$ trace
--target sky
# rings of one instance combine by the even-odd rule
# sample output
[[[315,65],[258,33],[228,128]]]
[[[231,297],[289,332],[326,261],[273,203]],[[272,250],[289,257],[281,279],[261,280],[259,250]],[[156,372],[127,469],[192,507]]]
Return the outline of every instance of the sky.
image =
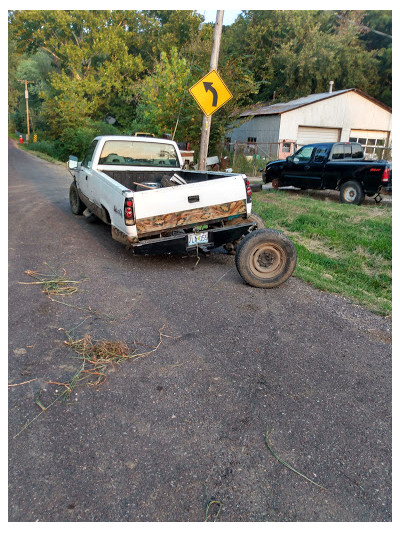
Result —
[[[241,10],[224,10],[223,25],[231,25],[235,20],[239,13],[240,14]],[[205,22],[215,22],[216,20],[216,16],[217,10],[197,10],[197,11],[205,16]]]

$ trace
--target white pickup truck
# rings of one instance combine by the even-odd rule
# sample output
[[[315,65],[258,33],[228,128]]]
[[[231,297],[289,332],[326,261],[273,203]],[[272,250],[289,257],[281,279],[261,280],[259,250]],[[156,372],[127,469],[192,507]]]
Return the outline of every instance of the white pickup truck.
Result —
[[[296,264],[296,251],[292,242],[280,232],[265,229],[261,219],[251,212],[251,188],[246,176],[241,174],[184,170],[181,155],[175,142],[166,139],[120,136],[102,136],[94,138],[81,163],[75,156],[69,156],[68,167],[74,179],[70,187],[70,205],[75,216],[90,212],[111,226],[111,237],[133,249],[134,253],[176,253],[205,252],[222,246],[231,251],[236,250],[236,265],[241,276],[248,284],[263,288],[275,287],[291,277]]]

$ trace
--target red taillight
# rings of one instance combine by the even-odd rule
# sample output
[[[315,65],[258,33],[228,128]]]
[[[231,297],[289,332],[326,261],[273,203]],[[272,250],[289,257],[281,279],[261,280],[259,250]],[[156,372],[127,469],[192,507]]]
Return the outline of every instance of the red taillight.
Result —
[[[390,174],[389,168],[385,168],[384,172],[383,172],[381,181],[384,182],[389,182]]]
[[[133,225],[134,223],[133,199],[126,199],[125,202],[124,208],[124,212],[125,224],[128,225]]]
[[[249,180],[246,180],[246,191],[247,197],[251,197],[252,193],[252,191]]]

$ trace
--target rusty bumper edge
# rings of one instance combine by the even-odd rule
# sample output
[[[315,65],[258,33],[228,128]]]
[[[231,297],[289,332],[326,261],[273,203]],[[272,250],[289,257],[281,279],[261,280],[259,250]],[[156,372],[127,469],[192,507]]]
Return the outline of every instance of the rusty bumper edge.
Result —
[[[111,226],[111,230],[112,238],[117,241],[121,243],[129,246],[138,241],[137,237],[131,237],[124,233],[120,230],[114,226]]]
[[[197,246],[188,246],[188,234],[183,232],[169,237],[143,240],[137,243],[133,243],[131,247],[134,253],[145,254],[183,254],[192,252],[196,253]],[[222,228],[217,228],[208,230],[208,243],[201,246],[210,250],[221,246],[230,242],[233,242],[249,232],[250,228],[255,225],[252,223],[246,223],[235,226],[230,226]]]

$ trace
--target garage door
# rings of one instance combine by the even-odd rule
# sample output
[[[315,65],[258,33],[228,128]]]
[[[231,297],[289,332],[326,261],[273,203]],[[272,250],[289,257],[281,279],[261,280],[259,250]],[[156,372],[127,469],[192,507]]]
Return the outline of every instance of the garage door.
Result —
[[[359,142],[363,147],[367,158],[386,158],[390,157],[391,151],[383,149],[387,146],[389,136],[389,132],[385,131],[359,130],[351,130],[350,139],[351,142]]]
[[[319,128],[303,126],[298,126],[297,145],[302,146],[308,144],[322,142],[335,142],[339,141],[340,137],[340,129],[336,128]]]

